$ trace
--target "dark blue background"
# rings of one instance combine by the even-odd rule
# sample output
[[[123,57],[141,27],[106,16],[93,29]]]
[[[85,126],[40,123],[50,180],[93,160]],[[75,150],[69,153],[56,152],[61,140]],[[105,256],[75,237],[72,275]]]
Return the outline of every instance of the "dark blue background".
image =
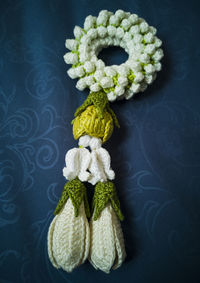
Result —
[[[0,184],[0,283],[85,282],[89,283],[114,282],[154,283],[200,283],[200,118],[199,70],[200,62],[199,35],[200,30],[199,1],[167,0],[126,0],[110,1],[83,0],[77,1],[53,0],[13,1],[0,1]],[[79,92],[75,87],[76,82],[68,77],[66,72],[68,68],[63,59],[66,50],[64,45],[65,39],[73,37],[73,26],[78,25],[82,26],[85,18],[89,13],[96,16],[101,9],[114,11],[120,8],[131,13],[136,13],[158,29],[158,36],[162,39],[165,56],[163,60],[163,70],[159,73],[156,81],[144,93],[129,101],[114,103],[113,108],[117,114],[122,128],[116,131],[105,146],[110,152],[112,159],[112,166],[116,172],[116,184],[125,219],[122,224],[128,257],[122,267],[108,275],[94,269],[88,262],[70,274],[54,269],[48,259],[46,243],[48,227],[53,217],[53,212],[65,182],[62,173],[66,151],[78,144],[73,139],[70,122],[76,108],[83,102],[88,92]],[[113,60],[118,63],[127,56],[118,52],[111,58],[112,51],[107,50],[103,55],[108,64]],[[88,192],[91,199],[93,187],[88,187]]]

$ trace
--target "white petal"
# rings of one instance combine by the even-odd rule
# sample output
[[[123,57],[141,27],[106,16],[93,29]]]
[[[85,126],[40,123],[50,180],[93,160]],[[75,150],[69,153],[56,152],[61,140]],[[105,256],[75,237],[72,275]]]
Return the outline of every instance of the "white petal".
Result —
[[[106,30],[108,29],[102,26],[101,26],[97,28],[98,34],[101,38],[104,38],[107,34],[108,31]]]
[[[95,83],[90,86],[90,90],[93,92],[98,92],[101,88],[98,83]]]
[[[115,265],[114,263],[113,269],[118,269],[116,268],[120,267],[124,260],[126,256],[126,254],[124,242],[123,233],[122,231],[120,222],[114,211],[112,207],[111,206],[112,216],[112,220],[114,233],[115,239],[116,254]]]
[[[75,148],[71,149],[67,152],[65,157],[66,167],[63,168],[63,175],[67,180],[71,180],[75,178],[78,175],[79,171],[79,150],[78,148]]]
[[[108,32],[109,36],[115,36],[116,32],[116,27],[110,25],[110,26],[107,27]]]
[[[74,64],[78,63],[78,57],[76,53],[73,53],[69,52],[64,55],[64,59],[67,64]]]
[[[106,207],[101,213],[101,214],[98,219],[94,221],[92,217],[90,224],[91,242],[90,253],[90,257],[89,259],[92,265],[97,269],[99,269],[107,273],[109,273],[111,268],[113,265],[116,256],[116,252],[114,238],[114,233],[112,223],[112,216],[111,212],[110,207]]]
[[[91,161],[91,155],[88,149],[84,148],[80,148],[79,151],[79,169],[78,178],[83,182],[87,181],[89,179],[90,175],[91,174],[87,171],[90,163]]]
[[[101,162],[103,166],[104,170],[104,171],[106,175],[109,180],[113,180],[115,178],[115,174],[113,170],[111,168],[111,159],[109,154],[107,150],[101,147],[96,150],[98,157],[98,158]]]
[[[84,67],[87,73],[90,73],[94,71],[95,67],[94,63],[89,61],[87,61],[86,63],[85,61]]]
[[[132,24],[136,24],[138,21],[138,16],[135,14],[131,14],[128,19],[129,19],[129,20]]]
[[[114,85],[113,81],[111,77],[105,77],[101,79],[100,83],[103,88],[108,88],[113,86]]]
[[[78,145],[84,147],[88,147],[89,145],[89,141],[90,143],[91,137],[88,135],[83,135],[85,136],[81,136],[79,139]]]
[[[120,9],[116,11],[115,14],[118,18],[122,19],[126,17],[126,13],[122,10]]]
[[[108,93],[107,94],[108,100],[112,102],[116,100],[116,96],[114,92],[113,91]]]
[[[98,156],[96,150],[92,150],[91,155],[91,162],[89,168],[89,170],[91,174],[88,180],[88,182],[89,182],[94,185],[98,182],[103,182],[107,180],[106,174],[105,174],[104,170],[103,165],[99,159],[98,160]]]
[[[94,17],[90,15],[86,17],[84,24],[84,29],[87,31],[93,27],[96,22],[96,17]]]
[[[76,69],[74,68],[70,68],[67,72],[70,78],[74,79],[80,76],[77,75]]]
[[[80,90],[84,90],[87,86],[85,79],[86,78],[82,78],[80,79],[79,79],[76,85],[76,88]]]
[[[74,31],[74,35],[77,39],[81,39],[80,38],[84,33],[82,29],[78,26],[75,26]]]
[[[76,50],[78,46],[78,41],[73,39],[68,39],[65,41],[65,45],[67,49],[72,50]]]
[[[59,268],[58,264],[57,263],[55,258],[54,257],[52,248],[53,246],[53,235],[56,221],[57,217],[57,214],[53,219],[50,225],[48,232],[48,240],[47,238],[48,246],[48,252],[49,258],[52,263],[54,267]]]
[[[116,16],[114,15],[112,15],[109,20],[110,25],[114,25],[118,26],[119,24],[120,19]]]
[[[102,140],[100,138],[92,137],[90,140],[89,145],[92,150],[100,148],[102,144]]]
[[[90,246],[90,230],[88,222],[87,225],[85,227],[85,251],[83,257],[81,261],[81,264],[84,263],[87,258],[88,258]]]
[[[79,210],[79,215],[75,218],[74,212],[74,208],[70,199],[69,198],[63,209],[58,216],[55,225],[53,236],[53,254],[59,266],[68,272],[70,272],[84,261],[82,260],[87,257],[87,254],[85,253],[86,227],[88,223],[86,216],[85,217],[84,203],[81,204]]]

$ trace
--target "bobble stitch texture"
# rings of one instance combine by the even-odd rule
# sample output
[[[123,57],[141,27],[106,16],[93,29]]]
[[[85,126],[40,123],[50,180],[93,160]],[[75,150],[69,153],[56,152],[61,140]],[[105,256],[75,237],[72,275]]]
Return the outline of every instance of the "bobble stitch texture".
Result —
[[[161,63],[158,68],[156,64],[163,58],[163,52],[161,48],[162,42],[156,35],[156,29],[150,25],[143,19],[134,14],[127,13],[122,10],[117,10],[115,14],[104,10],[99,13],[98,17],[88,16],[85,20],[84,29],[76,26],[74,30],[75,39],[71,40],[66,40],[66,46],[70,51],[64,57],[66,64],[72,64],[72,68],[68,70],[68,75],[72,78],[80,78],[76,86],[80,91],[87,87],[93,92],[103,91],[107,94],[108,100],[112,102],[118,99],[130,99],[135,93],[142,92],[147,85],[152,83],[156,77],[155,73],[161,70]],[[114,79],[115,75],[105,71],[107,67],[97,56],[103,47],[113,46],[122,46],[129,55],[128,60],[119,66],[110,66],[117,74],[119,77],[124,75],[128,82],[121,84],[119,91],[118,82]],[[134,79],[138,77],[138,67],[134,69],[134,64],[130,64],[130,60],[138,64],[143,75],[139,81]],[[119,67],[130,67],[125,73],[121,71]],[[94,76],[94,79],[88,81],[88,76]],[[77,68],[83,66],[83,70],[81,73]],[[145,79],[150,74],[152,74],[152,79]],[[88,61],[93,63],[92,67],[87,64]],[[101,70],[101,76],[96,75]],[[145,66],[150,63],[152,67]],[[137,87],[130,86],[137,84]],[[116,95],[111,95],[112,92]]]

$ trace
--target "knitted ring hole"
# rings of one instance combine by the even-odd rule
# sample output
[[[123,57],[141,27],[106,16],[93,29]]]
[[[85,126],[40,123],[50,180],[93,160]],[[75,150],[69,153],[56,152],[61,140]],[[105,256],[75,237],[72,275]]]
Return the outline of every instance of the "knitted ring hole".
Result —
[[[105,64],[105,65],[109,66],[114,65],[119,65],[128,60],[128,55],[123,48],[122,48],[118,46],[109,46],[100,50],[99,54],[97,55],[99,60],[100,58]]]

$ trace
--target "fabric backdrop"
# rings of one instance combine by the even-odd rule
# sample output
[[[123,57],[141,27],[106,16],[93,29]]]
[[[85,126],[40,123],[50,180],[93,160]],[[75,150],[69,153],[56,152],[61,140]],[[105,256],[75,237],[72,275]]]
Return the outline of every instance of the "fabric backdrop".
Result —
[[[200,125],[199,65],[200,61],[199,36],[200,29],[199,0],[167,0],[112,0],[82,0],[78,1],[58,0],[41,0],[19,1],[5,0],[0,2],[0,185],[0,283],[44,283],[85,282],[89,283],[114,282],[155,283],[196,283],[200,282]],[[62,172],[65,154],[70,149],[78,144],[73,138],[70,122],[76,109],[86,98],[88,91],[80,92],[75,87],[76,82],[68,77],[66,72],[69,66],[64,63],[63,56],[66,52],[64,44],[66,38],[73,38],[73,26],[78,25],[82,26],[85,18],[89,13],[96,16],[102,8],[115,12],[119,8],[132,13],[136,13],[158,29],[158,36],[162,39],[165,56],[163,60],[163,70],[159,73],[156,81],[142,94],[129,101],[113,103],[113,108],[117,115],[122,128],[115,131],[112,137],[105,146],[111,155],[113,168],[117,174],[115,182],[125,218],[122,224],[128,257],[122,267],[108,275],[94,269],[88,262],[70,274],[54,268],[48,258],[46,241],[48,228],[65,182]],[[103,51],[101,55],[107,64],[120,63],[127,57],[124,52],[113,48]],[[92,186],[88,191],[91,200],[93,192]]]

